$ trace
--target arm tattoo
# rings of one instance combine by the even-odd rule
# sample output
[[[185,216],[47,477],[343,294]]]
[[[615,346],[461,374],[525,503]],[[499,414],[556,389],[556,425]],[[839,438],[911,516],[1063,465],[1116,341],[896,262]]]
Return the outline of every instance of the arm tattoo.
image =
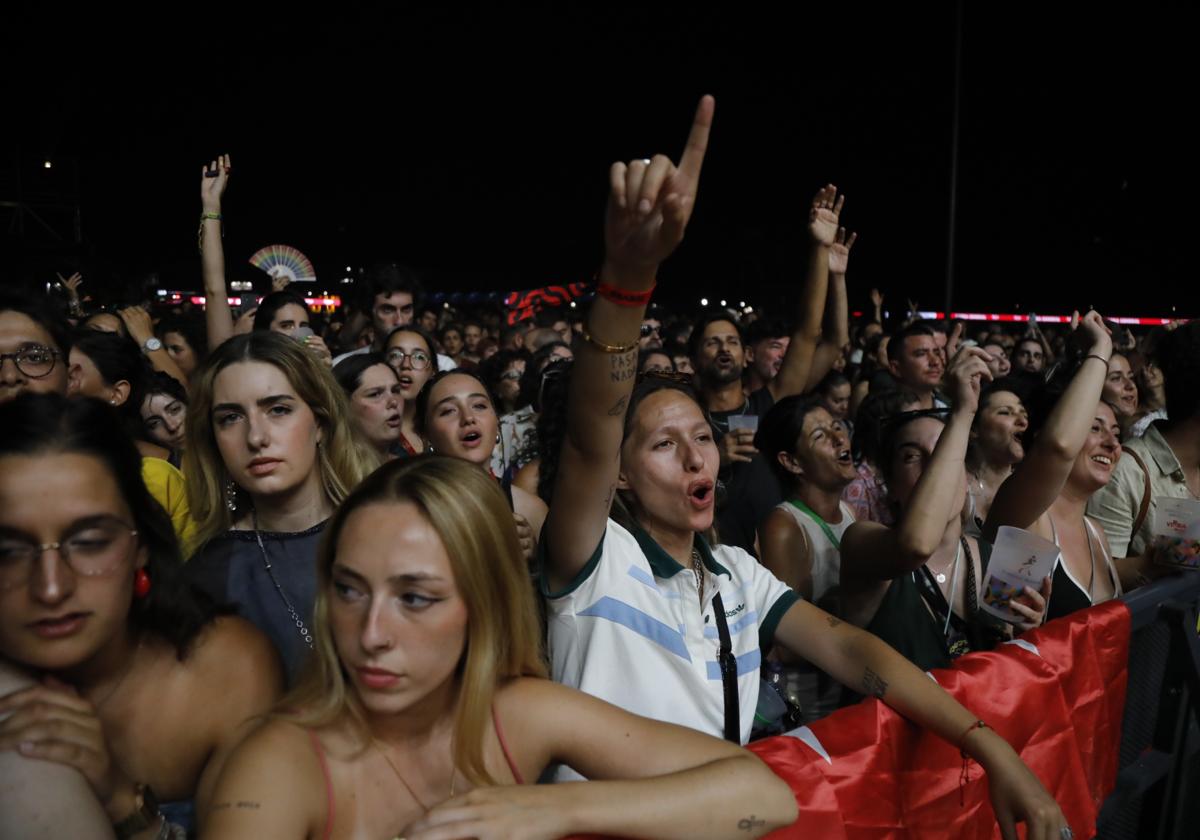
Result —
[[[622,416],[626,408],[627,402],[627,396],[623,396],[607,411],[607,415],[611,417],[618,417]]]
[[[828,625],[832,628],[834,628],[843,623],[840,619],[832,615],[827,615],[826,620]]]
[[[866,695],[882,698],[887,690],[888,683],[872,670],[868,666],[862,679],[862,687]]]
[[[261,806],[260,802],[250,801],[239,801],[235,802],[223,802],[214,804],[210,807],[210,811],[217,811],[234,809],[245,810],[259,810]]]
[[[636,365],[637,355],[635,351],[630,353],[615,355],[611,356],[610,369],[610,378],[611,382],[618,383],[627,381],[633,378],[636,374]]]
[[[739,820],[738,825],[738,829],[741,831],[752,831],[766,824],[764,820],[758,819],[757,820],[753,814],[746,818]]]

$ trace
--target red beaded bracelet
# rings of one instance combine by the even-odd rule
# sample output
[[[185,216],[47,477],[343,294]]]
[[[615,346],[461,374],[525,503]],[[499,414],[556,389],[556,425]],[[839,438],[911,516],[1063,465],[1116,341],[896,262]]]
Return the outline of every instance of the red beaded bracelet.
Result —
[[[601,283],[596,290],[598,295],[616,305],[629,307],[644,306],[649,302],[655,287],[653,286],[643,292],[636,292],[618,288],[606,283]]]

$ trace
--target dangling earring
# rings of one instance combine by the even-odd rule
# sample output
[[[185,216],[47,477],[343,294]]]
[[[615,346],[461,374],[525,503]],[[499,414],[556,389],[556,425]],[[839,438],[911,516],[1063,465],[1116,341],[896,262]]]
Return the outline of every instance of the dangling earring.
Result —
[[[151,589],[151,581],[149,575],[143,567],[136,570],[134,580],[134,596],[138,599],[144,599],[149,593]]]
[[[231,478],[226,484],[225,495],[226,506],[231,513],[235,512],[237,508],[237,494],[238,486]]]

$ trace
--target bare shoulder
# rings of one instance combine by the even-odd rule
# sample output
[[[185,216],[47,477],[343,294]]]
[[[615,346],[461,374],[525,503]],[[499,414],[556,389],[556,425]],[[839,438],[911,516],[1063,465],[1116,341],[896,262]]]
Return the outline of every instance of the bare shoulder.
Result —
[[[278,677],[281,685],[282,673],[278,653],[264,633],[248,621],[237,616],[223,616],[213,620],[201,633],[196,640],[189,658],[201,670],[215,668],[225,670],[236,668],[242,677],[249,677],[251,673],[266,677]]]
[[[200,816],[202,824],[211,829],[240,827],[247,820],[259,826],[265,825],[278,828],[320,825],[324,822],[325,776],[310,732],[296,724],[282,720],[272,719],[259,724],[240,742],[224,764],[209,803]],[[228,836],[219,832],[215,836]]]
[[[231,714],[240,715],[239,721],[251,716],[266,712],[282,693],[284,680],[278,655],[266,636],[246,620],[231,615],[214,619],[197,637],[188,656],[179,665],[192,695],[221,718],[229,719]]]

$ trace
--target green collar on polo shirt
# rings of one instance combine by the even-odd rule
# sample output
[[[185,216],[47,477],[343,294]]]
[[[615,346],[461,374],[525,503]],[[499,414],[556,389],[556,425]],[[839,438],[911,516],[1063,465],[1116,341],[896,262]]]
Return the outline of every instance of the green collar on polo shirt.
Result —
[[[655,576],[662,579],[668,579],[686,569],[673,558],[641,527],[637,527],[634,532],[634,536],[647,559]],[[704,538],[698,532],[694,539],[694,546],[700,553],[702,563],[712,574],[723,574],[731,579],[731,573],[713,557],[711,550]]]

